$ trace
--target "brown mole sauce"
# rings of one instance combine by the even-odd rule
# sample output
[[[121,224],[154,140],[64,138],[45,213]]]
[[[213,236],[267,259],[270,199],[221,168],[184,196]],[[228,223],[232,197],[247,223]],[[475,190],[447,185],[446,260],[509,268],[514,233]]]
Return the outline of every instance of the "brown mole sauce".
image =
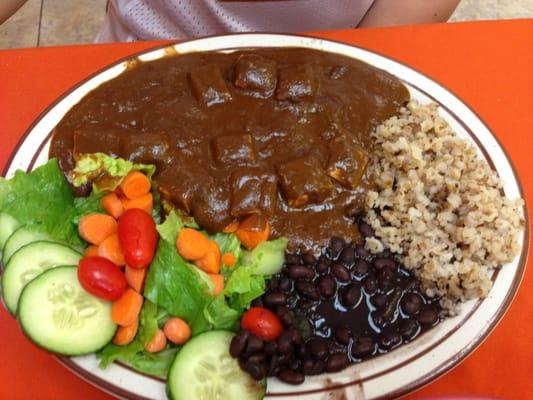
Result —
[[[364,172],[372,146],[371,132],[379,123],[395,114],[409,99],[409,92],[397,78],[362,62],[338,55],[306,49],[294,48],[277,49],[263,48],[229,53],[211,52],[169,56],[155,61],[131,63],[126,72],[96,88],[71,109],[54,130],[50,151],[50,157],[57,157],[63,170],[68,174],[79,154],[101,152],[138,162],[157,164],[155,181],[163,198],[192,215],[209,232],[220,231],[233,221],[251,214],[263,214],[271,224],[272,237],[287,236],[292,244],[309,248],[325,244],[333,235],[359,242],[357,229],[349,215],[362,208],[363,194],[371,183]]]

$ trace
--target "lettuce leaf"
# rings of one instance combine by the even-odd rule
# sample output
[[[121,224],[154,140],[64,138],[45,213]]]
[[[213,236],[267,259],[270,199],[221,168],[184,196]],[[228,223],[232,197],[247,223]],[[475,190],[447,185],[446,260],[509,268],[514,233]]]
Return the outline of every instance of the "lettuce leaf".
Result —
[[[85,154],[80,157],[71,173],[72,181],[75,186],[80,186],[88,182],[93,181],[93,190],[97,191],[113,191],[122,181],[127,174],[133,170],[138,170],[144,173],[151,179],[155,171],[155,166],[146,164],[138,164],[119,158],[114,158],[103,153],[95,153],[93,154]]]
[[[81,218],[85,215],[93,213],[106,213],[102,206],[101,200],[105,193],[101,192],[92,191],[90,195],[86,197],[78,197],[74,199],[74,211],[72,219],[72,223],[77,226]]]
[[[74,197],[72,191],[61,170],[56,159],[51,159],[45,164],[28,173],[18,170],[12,179],[0,178],[0,211],[12,216],[20,223],[38,231],[47,233],[53,239],[76,245],[83,243],[78,235],[76,226],[71,222],[74,214]]]

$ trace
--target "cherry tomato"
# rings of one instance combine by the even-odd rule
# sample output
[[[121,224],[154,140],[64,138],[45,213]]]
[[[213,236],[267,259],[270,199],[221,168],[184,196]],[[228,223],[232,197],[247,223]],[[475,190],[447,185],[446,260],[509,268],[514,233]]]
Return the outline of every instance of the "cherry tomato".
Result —
[[[134,208],[125,211],[118,220],[118,226],[117,231],[121,247],[124,253],[126,263],[129,267],[139,269],[146,268],[151,262],[154,256],[157,243],[157,233],[154,221],[150,215],[144,210]]]
[[[110,301],[116,300],[122,296],[128,286],[124,273],[114,264],[106,258],[96,256],[84,257],[79,261],[77,273],[80,284],[86,291],[97,297]]]
[[[246,311],[241,320],[241,327],[249,331],[260,338],[267,341],[275,340],[281,333],[283,329],[282,325],[278,317],[274,313],[267,309],[262,307],[253,307]]]

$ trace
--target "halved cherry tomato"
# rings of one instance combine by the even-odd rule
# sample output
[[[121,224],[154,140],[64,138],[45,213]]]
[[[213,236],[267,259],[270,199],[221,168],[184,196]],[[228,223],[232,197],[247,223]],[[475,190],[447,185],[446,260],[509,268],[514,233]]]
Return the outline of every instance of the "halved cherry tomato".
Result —
[[[246,311],[241,320],[241,327],[249,331],[260,338],[267,341],[275,340],[281,333],[283,329],[282,325],[278,317],[274,313],[267,309],[262,307],[253,307]]]
[[[154,256],[157,243],[157,233],[154,221],[148,212],[134,208],[125,211],[118,220],[118,226],[117,231],[120,243],[125,259],[127,265],[132,268],[146,268],[151,262]]]
[[[101,257],[92,256],[83,258],[79,261],[77,273],[79,282],[84,289],[95,296],[110,301],[114,301],[121,297],[127,288],[127,281],[124,274],[120,268],[105,258]]]

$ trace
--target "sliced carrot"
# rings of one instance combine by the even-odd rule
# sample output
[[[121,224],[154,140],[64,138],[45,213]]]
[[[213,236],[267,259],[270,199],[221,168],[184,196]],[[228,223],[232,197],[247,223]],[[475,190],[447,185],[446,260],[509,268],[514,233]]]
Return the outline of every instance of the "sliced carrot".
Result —
[[[270,226],[266,218],[264,221],[258,220],[259,216],[253,215],[241,222],[239,229],[235,233],[237,237],[243,245],[249,249],[253,249],[260,243],[267,240],[270,234]]]
[[[104,214],[98,214],[88,214],[81,218],[78,227],[79,233],[82,238],[91,244],[98,245],[111,235],[116,232],[117,226],[116,220],[111,216]]]
[[[102,207],[112,216],[117,219],[123,214],[124,208],[122,203],[117,194],[113,193],[109,193],[102,198]]]
[[[236,264],[237,260],[234,254],[227,252],[229,253],[224,253],[222,256],[222,264],[226,265],[227,266],[232,267]]]
[[[132,342],[136,335],[138,330],[139,322],[139,318],[136,318],[134,322],[130,325],[126,326],[120,326],[117,330],[113,339],[113,343],[116,345],[123,346],[128,344]]]
[[[210,240],[209,243],[208,251],[202,258],[195,261],[195,263],[199,268],[208,273],[218,274],[220,270],[221,256],[220,250],[218,244],[214,241]]]
[[[147,352],[154,353],[162,351],[166,346],[167,342],[167,341],[166,337],[164,333],[161,329],[157,329],[157,331],[149,342],[145,344],[145,349]]]
[[[180,345],[185,343],[191,336],[191,330],[188,324],[180,318],[174,317],[168,319],[163,327],[163,331],[167,339],[173,343]]]
[[[131,288],[128,288],[121,297],[112,304],[111,317],[115,323],[121,326],[127,326],[132,324],[138,316],[141,310],[143,302],[143,296]]]
[[[85,257],[98,256],[99,256],[98,246],[92,245],[90,245],[85,249],[84,254]]]
[[[115,233],[106,238],[98,247],[98,255],[107,259],[119,266],[125,265],[124,253],[121,248],[119,240],[118,235]]]
[[[235,220],[237,221],[234,221],[224,228],[223,231],[225,233],[233,233],[238,229],[239,225],[239,221]]]
[[[176,243],[177,250],[182,257],[188,260],[197,260],[205,256],[210,247],[210,240],[200,232],[191,228],[183,228],[180,232],[177,238]]]
[[[123,198],[122,203],[125,211],[126,210],[134,208],[138,208],[143,210],[151,214],[153,209],[153,197],[151,193],[149,193],[134,199],[130,199],[126,197]]]
[[[151,184],[148,178],[142,172],[138,171],[132,171],[126,176],[120,185],[122,192],[127,198],[132,199],[136,199],[141,197],[149,193],[151,188]]]
[[[125,268],[125,276],[129,286],[139,293],[142,293],[143,288],[145,279],[147,274],[147,268],[138,269],[127,266]]]
[[[211,273],[207,275],[209,275],[214,285],[212,294],[215,296],[222,292],[224,288],[224,276],[221,274],[213,274]]]

